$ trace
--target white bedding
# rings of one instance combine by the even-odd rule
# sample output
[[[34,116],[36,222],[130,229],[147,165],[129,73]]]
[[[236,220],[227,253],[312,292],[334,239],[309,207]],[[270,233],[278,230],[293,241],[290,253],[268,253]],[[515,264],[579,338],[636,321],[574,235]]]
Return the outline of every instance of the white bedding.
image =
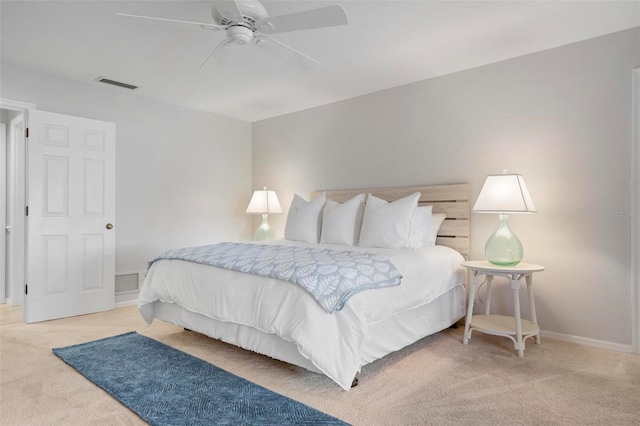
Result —
[[[390,317],[428,303],[465,281],[465,274],[460,265],[464,258],[455,250],[442,246],[436,246],[407,250],[378,249],[324,245],[327,247],[376,253],[392,261],[404,276],[400,286],[364,291],[352,297],[341,311],[327,315],[305,290],[291,283],[179,260],[162,260],[152,264],[139,295],[138,308],[149,325],[154,319],[154,302],[175,303],[187,310],[219,321],[241,324],[279,337],[294,344],[301,355],[308,360],[318,369],[345,389],[349,389],[352,379],[362,366],[362,347],[370,327]],[[278,240],[271,244],[310,245],[306,243]],[[317,248],[323,245],[313,244]]]

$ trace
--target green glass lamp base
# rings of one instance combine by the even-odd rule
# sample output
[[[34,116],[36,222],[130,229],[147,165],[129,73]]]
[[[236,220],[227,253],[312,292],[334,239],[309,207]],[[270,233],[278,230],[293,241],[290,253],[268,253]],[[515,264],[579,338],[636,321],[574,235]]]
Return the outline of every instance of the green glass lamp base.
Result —
[[[490,263],[499,266],[515,266],[519,264],[520,262],[521,261],[513,262],[504,262],[500,260],[489,260]]]
[[[523,248],[521,243],[517,236],[513,233],[509,227],[507,214],[499,214],[499,224],[498,228],[491,236],[488,240],[485,246],[485,257],[491,264],[502,266],[514,266],[520,263],[523,257]]]
[[[254,241],[261,241],[270,240],[274,239],[274,233],[267,220],[268,214],[262,214],[262,223],[257,229],[254,234]]]

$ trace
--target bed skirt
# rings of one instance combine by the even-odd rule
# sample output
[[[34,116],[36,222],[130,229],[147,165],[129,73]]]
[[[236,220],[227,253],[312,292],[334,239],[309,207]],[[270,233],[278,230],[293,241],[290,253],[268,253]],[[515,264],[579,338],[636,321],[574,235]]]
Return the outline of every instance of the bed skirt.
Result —
[[[369,325],[367,334],[363,345],[360,363],[361,367],[413,343],[425,337],[445,329],[465,316],[466,294],[464,285],[458,285],[429,303],[397,314],[373,325]],[[156,301],[153,305],[154,317],[243,348],[302,367],[311,371],[322,374],[323,373],[299,352],[296,345],[274,334],[266,333],[249,326],[219,321],[187,310],[175,304]]]

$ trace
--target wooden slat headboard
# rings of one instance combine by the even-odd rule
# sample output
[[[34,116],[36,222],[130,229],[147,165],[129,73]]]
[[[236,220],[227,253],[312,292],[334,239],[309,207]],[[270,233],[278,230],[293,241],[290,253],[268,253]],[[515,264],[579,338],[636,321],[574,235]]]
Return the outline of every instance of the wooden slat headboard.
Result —
[[[328,199],[342,203],[361,193],[373,195],[386,201],[391,202],[417,192],[421,193],[418,205],[433,205],[433,212],[446,213],[447,217],[438,233],[437,244],[451,247],[458,251],[467,259],[469,254],[469,241],[470,229],[469,225],[470,209],[470,191],[469,184],[450,184],[446,185],[436,185],[362,189],[314,191],[311,195],[313,199],[324,191]]]

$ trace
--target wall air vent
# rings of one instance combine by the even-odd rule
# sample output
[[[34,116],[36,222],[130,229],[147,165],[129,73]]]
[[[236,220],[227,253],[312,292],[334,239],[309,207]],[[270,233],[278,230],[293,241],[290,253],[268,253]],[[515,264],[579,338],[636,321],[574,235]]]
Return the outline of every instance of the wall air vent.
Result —
[[[133,292],[137,292],[139,289],[139,273],[123,273],[115,275],[115,294],[124,294]]]
[[[106,78],[99,76],[96,80],[96,81],[128,89],[133,90],[137,89],[139,87],[137,86],[121,82]]]

